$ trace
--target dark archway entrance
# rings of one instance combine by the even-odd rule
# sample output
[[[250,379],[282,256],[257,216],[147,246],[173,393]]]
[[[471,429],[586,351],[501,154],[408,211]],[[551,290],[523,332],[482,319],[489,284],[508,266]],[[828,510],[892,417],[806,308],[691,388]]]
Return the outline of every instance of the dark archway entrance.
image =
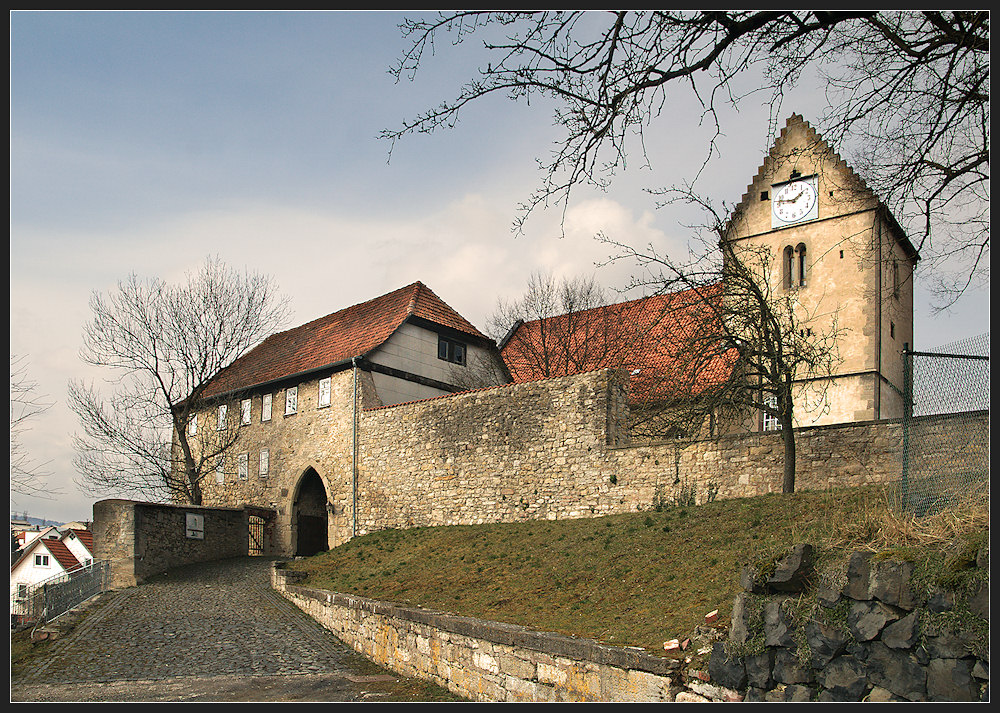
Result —
[[[295,556],[310,556],[329,549],[328,538],[328,526],[327,493],[322,479],[314,469],[308,468],[300,481],[296,498],[293,507],[296,529]]]

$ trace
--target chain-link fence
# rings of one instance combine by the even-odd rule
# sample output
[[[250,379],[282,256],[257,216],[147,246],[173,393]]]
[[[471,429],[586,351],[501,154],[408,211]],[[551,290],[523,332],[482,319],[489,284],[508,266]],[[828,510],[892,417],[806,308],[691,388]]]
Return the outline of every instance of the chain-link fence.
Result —
[[[899,486],[900,505],[918,516],[935,512],[948,505],[964,501],[989,503],[989,398],[990,394],[989,333],[927,351],[914,351],[904,347],[904,408],[902,422],[902,475]]]

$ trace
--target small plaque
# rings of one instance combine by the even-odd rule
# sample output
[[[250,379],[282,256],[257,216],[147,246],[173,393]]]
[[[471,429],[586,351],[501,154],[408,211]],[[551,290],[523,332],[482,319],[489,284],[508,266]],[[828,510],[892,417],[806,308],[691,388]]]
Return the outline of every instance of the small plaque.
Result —
[[[186,513],[186,537],[190,539],[204,539],[204,515],[198,514]]]

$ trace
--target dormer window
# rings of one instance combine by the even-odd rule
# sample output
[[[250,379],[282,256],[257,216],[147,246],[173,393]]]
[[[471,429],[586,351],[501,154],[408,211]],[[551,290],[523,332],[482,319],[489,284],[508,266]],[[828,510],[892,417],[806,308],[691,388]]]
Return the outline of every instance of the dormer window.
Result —
[[[465,365],[466,361],[466,344],[439,336],[438,354],[438,358],[453,363],[461,365]]]

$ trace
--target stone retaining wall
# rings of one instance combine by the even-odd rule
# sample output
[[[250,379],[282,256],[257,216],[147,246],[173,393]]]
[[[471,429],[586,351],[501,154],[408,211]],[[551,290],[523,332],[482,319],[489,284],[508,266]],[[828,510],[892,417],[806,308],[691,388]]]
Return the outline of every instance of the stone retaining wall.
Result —
[[[987,549],[980,550],[974,563],[962,563],[964,585],[950,588],[934,582],[915,582],[913,562],[887,555],[859,552],[852,555],[842,579],[818,578],[818,585],[812,586],[811,547],[800,544],[769,573],[763,576],[747,568],[742,575],[743,592],[735,599],[729,641],[715,644],[709,669],[712,680],[722,686],[742,692],[745,701],[988,701],[989,669],[989,586]]]
[[[306,574],[285,570],[279,564],[274,567],[273,584],[277,590],[364,656],[400,674],[432,680],[456,693],[477,701],[514,702],[606,701],[674,701],[679,690],[677,661],[650,656],[639,650],[605,646],[591,640],[533,631],[517,626],[441,613],[299,586],[293,583]]]

